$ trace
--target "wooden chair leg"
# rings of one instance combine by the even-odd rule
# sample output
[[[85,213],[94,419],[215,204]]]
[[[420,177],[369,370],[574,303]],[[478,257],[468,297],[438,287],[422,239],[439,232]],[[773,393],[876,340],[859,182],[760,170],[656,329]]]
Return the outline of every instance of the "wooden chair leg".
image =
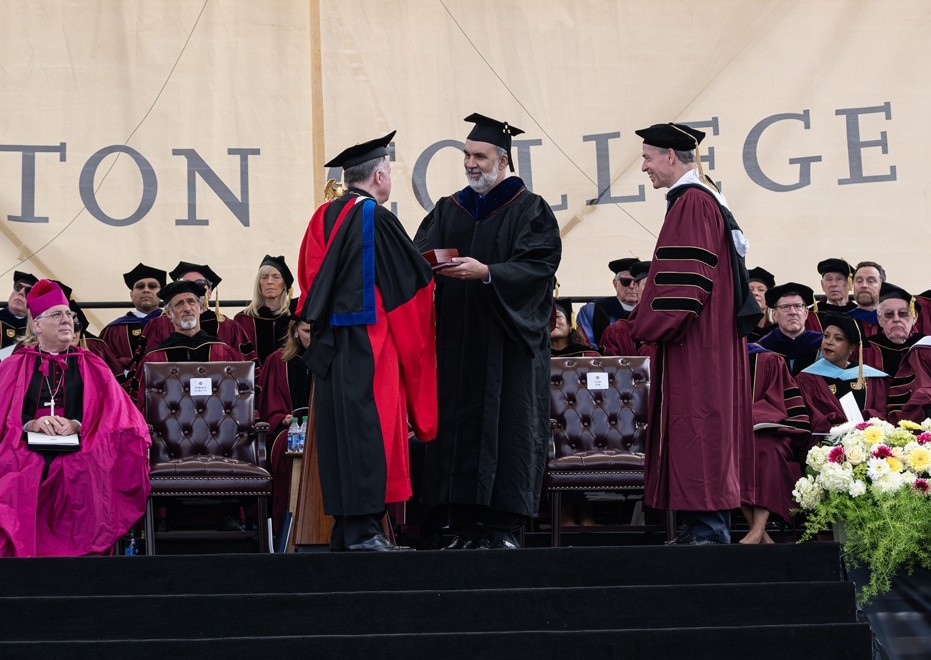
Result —
[[[155,555],[155,513],[152,495],[148,497],[146,504],[146,509],[144,526],[145,528],[145,533],[146,555],[149,556]]]

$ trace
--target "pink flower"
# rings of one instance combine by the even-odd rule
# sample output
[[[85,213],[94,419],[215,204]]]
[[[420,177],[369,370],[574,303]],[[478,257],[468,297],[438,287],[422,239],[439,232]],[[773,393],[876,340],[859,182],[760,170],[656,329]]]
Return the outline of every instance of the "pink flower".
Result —
[[[919,478],[914,481],[913,486],[915,490],[927,495],[931,490],[931,485],[927,480],[922,478]]]
[[[828,461],[833,463],[837,463],[839,464],[844,462],[845,456],[844,448],[840,446],[832,448],[828,456]]]
[[[856,424],[856,429],[859,430],[863,430],[870,427],[871,426],[871,422],[863,422]]]
[[[891,450],[888,446],[880,444],[881,445],[877,445],[871,455],[875,458],[887,458],[893,455]]]
[[[916,436],[916,440],[918,444],[923,445],[931,442],[931,432],[922,432]]]

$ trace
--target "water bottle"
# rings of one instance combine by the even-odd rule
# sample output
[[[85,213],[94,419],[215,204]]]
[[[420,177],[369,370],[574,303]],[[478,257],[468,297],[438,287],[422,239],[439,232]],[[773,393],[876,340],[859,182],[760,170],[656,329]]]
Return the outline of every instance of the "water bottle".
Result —
[[[299,445],[300,441],[300,428],[297,417],[293,417],[288,430],[288,438],[287,451],[290,453],[295,453],[300,451]]]
[[[124,555],[129,556],[133,556],[137,555],[137,549],[136,540],[134,536],[134,532],[131,528],[129,531],[129,539],[125,546],[124,551]]]
[[[301,422],[299,429],[299,450],[297,451],[303,452],[304,450],[307,428],[307,417],[303,416]]]

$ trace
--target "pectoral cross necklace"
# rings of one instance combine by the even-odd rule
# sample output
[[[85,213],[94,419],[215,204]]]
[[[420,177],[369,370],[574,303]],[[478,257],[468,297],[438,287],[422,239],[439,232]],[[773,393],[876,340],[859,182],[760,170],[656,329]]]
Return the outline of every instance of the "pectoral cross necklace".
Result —
[[[63,370],[53,391],[48,376],[45,377],[45,381],[49,392],[49,400],[44,404],[50,409],[50,416],[55,417],[55,399],[63,384],[65,375]]]

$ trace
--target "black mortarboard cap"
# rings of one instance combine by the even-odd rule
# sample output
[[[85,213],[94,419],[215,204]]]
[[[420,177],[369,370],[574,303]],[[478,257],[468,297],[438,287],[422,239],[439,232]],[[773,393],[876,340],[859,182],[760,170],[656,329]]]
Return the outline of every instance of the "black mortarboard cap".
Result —
[[[219,285],[222,280],[208,265],[202,265],[181,261],[169,274],[173,280],[178,280],[184,275],[190,272],[197,272],[202,274],[207,280],[211,282],[211,287],[215,289]]]
[[[14,271],[13,280],[14,284],[21,282],[31,285],[35,285],[38,281],[37,277],[30,273],[22,272],[18,271]]]
[[[512,137],[523,134],[523,130],[504,122],[493,119],[477,113],[472,113],[463,120],[476,124],[466,138],[470,140],[489,143],[504,149],[507,153],[510,171],[515,172],[511,152]]]
[[[835,314],[831,313],[826,315],[822,324],[825,329],[832,325],[841,329],[849,341],[856,343],[860,343],[864,346],[869,344],[868,338],[864,334],[859,321],[853,317],[845,314]]]
[[[655,124],[647,128],[636,130],[635,133],[642,138],[645,144],[664,149],[669,148],[680,151],[687,151],[696,149],[698,144],[704,139],[706,133],[683,124],[670,123],[663,124]]]
[[[818,263],[817,266],[818,273],[823,276],[827,273],[839,273],[849,278],[853,275],[853,269],[847,261],[837,258],[829,258]]]
[[[66,298],[70,301],[72,300],[73,289],[69,286],[57,280],[50,280],[59,286]]]
[[[646,278],[650,269],[651,261],[637,261],[628,268],[632,278],[636,281],[639,282]]]
[[[287,289],[291,287],[294,281],[294,277],[287,265],[286,265],[284,256],[277,256],[265,255],[259,267],[267,265],[271,266],[278,270],[285,282]]]
[[[609,269],[616,274],[623,271],[629,271],[631,266],[639,261],[639,258],[635,257],[625,258],[613,260],[608,263]]]
[[[186,280],[177,280],[168,284],[159,290],[158,297],[163,301],[167,302],[177,295],[184,293],[192,293],[199,298],[203,297],[206,293],[206,289],[195,282]]]
[[[916,316],[916,310],[921,306],[914,296],[901,287],[895,285],[884,281],[881,285],[879,297],[880,302],[889,299],[899,299],[905,301],[909,305],[908,309],[911,316]]]
[[[88,335],[88,330],[89,322],[87,317],[80,305],[75,301],[72,300],[68,302],[70,310],[75,313],[77,317],[76,322],[81,324],[81,332]]]
[[[570,298],[556,298],[554,301],[556,308],[564,313],[568,324],[572,325],[572,304]]]
[[[126,285],[129,289],[133,289],[136,282],[143,279],[156,279],[161,287],[166,286],[167,276],[166,271],[140,263],[130,271],[123,274],[123,278]]]
[[[789,282],[778,286],[770,288],[765,292],[765,301],[768,308],[776,308],[779,299],[787,295],[791,295],[795,294],[800,296],[806,305],[812,305],[814,302],[814,294],[812,289],[806,285],[794,282]]]
[[[388,155],[388,146],[397,131],[392,131],[385,136],[352,146],[344,150],[325,164],[325,167],[338,167],[347,168],[355,166],[370,160]]]
[[[769,289],[776,287],[774,275],[761,267],[756,267],[748,271],[749,281],[756,281],[762,283]]]

